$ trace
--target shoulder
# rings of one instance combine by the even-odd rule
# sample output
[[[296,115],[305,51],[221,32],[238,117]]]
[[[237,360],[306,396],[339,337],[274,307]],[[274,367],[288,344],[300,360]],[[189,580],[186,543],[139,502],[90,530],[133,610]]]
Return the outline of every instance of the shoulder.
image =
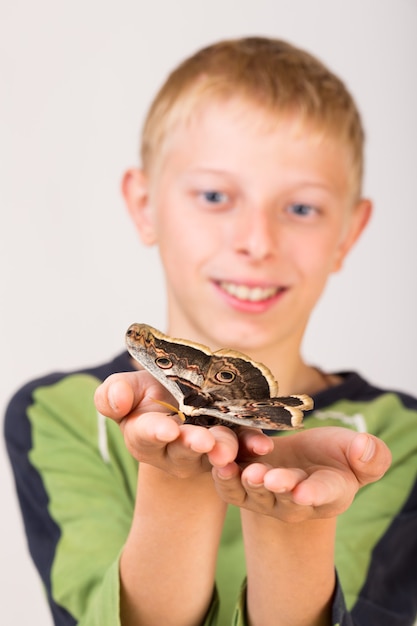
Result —
[[[15,392],[9,403],[9,407],[26,400],[31,397],[37,389],[51,387],[66,379],[76,377],[89,377],[94,379],[98,382],[102,381],[113,373],[120,372],[131,371],[133,368],[127,353],[122,353],[111,360],[102,364],[76,369],[69,371],[56,371],[36,378],[28,382]]]
[[[385,402],[389,403],[394,399],[402,405],[405,410],[417,411],[417,398],[400,390],[381,387],[367,380],[357,372],[342,372],[336,374],[341,383],[321,392],[315,398],[315,408],[318,409],[345,402],[364,406],[371,404]]]
[[[113,373],[127,371],[133,369],[127,353],[122,353],[110,361],[102,364],[70,371],[53,372],[29,381],[14,393],[7,406],[5,415],[4,430],[6,441],[18,443],[16,439],[24,438],[30,429],[30,415],[37,410],[45,414],[60,416],[67,414],[74,414],[77,407],[86,406],[86,400],[92,405],[94,390],[100,382]]]
[[[307,427],[339,425],[363,432],[373,433],[391,444],[393,439],[417,449],[417,398],[398,390],[382,388],[366,380],[356,372],[344,372],[339,374],[341,383],[317,394],[314,398],[314,409],[310,414],[305,422]]]

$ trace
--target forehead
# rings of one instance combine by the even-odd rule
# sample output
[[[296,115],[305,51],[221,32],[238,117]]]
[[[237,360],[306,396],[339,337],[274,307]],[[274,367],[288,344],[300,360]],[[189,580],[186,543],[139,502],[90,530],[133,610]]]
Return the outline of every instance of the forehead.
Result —
[[[217,166],[234,167],[242,167],[246,164],[258,167],[258,162],[262,161],[264,169],[282,164],[285,159],[306,164],[310,162],[327,161],[329,167],[334,160],[348,168],[348,150],[344,143],[314,122],[294,112],[283,112],[277,115],[258,105],[237,99],[230,99],[226,101],[210,101],[194,109],[190,115],[179,120],[171,128],[159,150],[155,165],[158,170],[163,164],[182,161],[190,166],[198,164],[208,165],[213,162]]]

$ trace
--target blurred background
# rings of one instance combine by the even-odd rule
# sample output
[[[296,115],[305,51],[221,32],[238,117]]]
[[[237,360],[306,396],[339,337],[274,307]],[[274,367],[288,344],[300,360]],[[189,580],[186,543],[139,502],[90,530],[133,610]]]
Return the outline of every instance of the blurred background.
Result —
[[[344,79],[355,96],[364,118],[368,138],[365,193],[375,201],[374,221],[347,262],[343,272],[332,279],[309,328],[304,347],[306,358],[327,369],[357,369],[374,383],[417,394],[416,339],[417,204],[415,194],[417,151],[417,93],[415,67],[417,56],[417,5],[414,0],[227,0],[163,2],[76,0],[67,3],[50,0],[1,0],[0,8],[0,327],[1,415],[11,394],[25,381],[53,370],[76,368],[106,360],[122,350],[124,333],[131,321],[144,321],[164,330],[165,310],[162,279],[156,250],[141,248],[119,196],[122,171],[138,162],[138,140],[143,116],[154,93],[173,66],[201,46],[223,38],[254,34],[285,38],[316,54]],[[51,626],[39,579],[29,559],[4,444],[0,441],[0,496],[3,503],[0,521],[0,574],[1,622],[10,626]]]

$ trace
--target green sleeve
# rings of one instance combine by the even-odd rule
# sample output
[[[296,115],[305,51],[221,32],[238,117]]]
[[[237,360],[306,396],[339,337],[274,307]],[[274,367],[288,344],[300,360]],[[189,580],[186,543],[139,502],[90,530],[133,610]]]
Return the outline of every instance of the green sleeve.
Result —
[[[105,575],[102,583],[92,597],[87,606],[86,612],[78,622],[79,626],[120,626],[119,609],[119,593],[120,589],[119,580],[119,560],[116,560],[107,571]],[[217,622],[219,602],[217,591],[215,588],[213,595],[212,601],[204,621],[201,626],[217,626]]]
[[[44,526],[55,523],[59,530],[59,537],[54,548],[50,573],[51,603],[67,611],[79,626],[120,626],[119,607],[119,558],[130,528],[135,502],[138,464],[128,453],[118,426],[97,413],[93,401],[94,392],[100,381],[86,374],[69,375],[52,385],[37,388],[33,394],[33,402],[28,409],[28,417],[31,424],[32,447],[29,453],[30,462],[39,474],[47,496],[46,511],[42,512]],[[214,626],[217,622],[219,600],[216,590],[203,626]]]
[[[58,539],[55,544],[50,575],[52,601],[70,613],[79,624],[94,626],[119,625],[119,590],[118,559],[130,528],[137,480],[137,463],[124,452],[124,444],[117,425],[97,414],[93,401],[93,395],[99,381],[88,375],[69,375],[53,385],[37,388],[33,395],[33,404],[27,409],[32,431],[32,448],[29,454],[30,461],[40,475],[47,497],[47,511],[43,512],[45,526],[54,523],[59,529]]]
[[[86,608],[78,623],[81,626],[120,626],[119,599],[120,586],[119,583],[119,560],[117,559],[108,569],[101,583],[86,603]]]

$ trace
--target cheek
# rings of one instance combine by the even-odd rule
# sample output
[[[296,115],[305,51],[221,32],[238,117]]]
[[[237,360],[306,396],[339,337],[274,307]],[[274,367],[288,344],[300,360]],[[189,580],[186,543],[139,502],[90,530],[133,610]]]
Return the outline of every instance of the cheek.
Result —
[[[165,269],[167,276],[183,276],[191,274],[196,268],[201,266],[210,255],[210,248],[206,237],[202,235],[202,231],[197,231],[187,228],[187,225],[172,222],[171,224],[166,223],[163,228],[159,230],[158,237],[159,254]]]
[[[300,270],[311,280],[317,279],[317,281],[324,283],[329,274],[333,272],[339,257],[339,249],[338,238],[335,233],[333,237],[323,237],[315,238],[314,241],[308,240],[304,241],[304,244],[298,247],[298,258]]]
[[[193,215],[186,212],[177,211],[174,218],[170,215],[169,217],[159,216],[158,241],[162,245],[167,248],[184,250],[184,253],[191,258],[209,255],[219,247],[219,243],[222,239],[221,232],[221,224],[217,224],[215,220],[211,219],[204,219],[200,216]]]

